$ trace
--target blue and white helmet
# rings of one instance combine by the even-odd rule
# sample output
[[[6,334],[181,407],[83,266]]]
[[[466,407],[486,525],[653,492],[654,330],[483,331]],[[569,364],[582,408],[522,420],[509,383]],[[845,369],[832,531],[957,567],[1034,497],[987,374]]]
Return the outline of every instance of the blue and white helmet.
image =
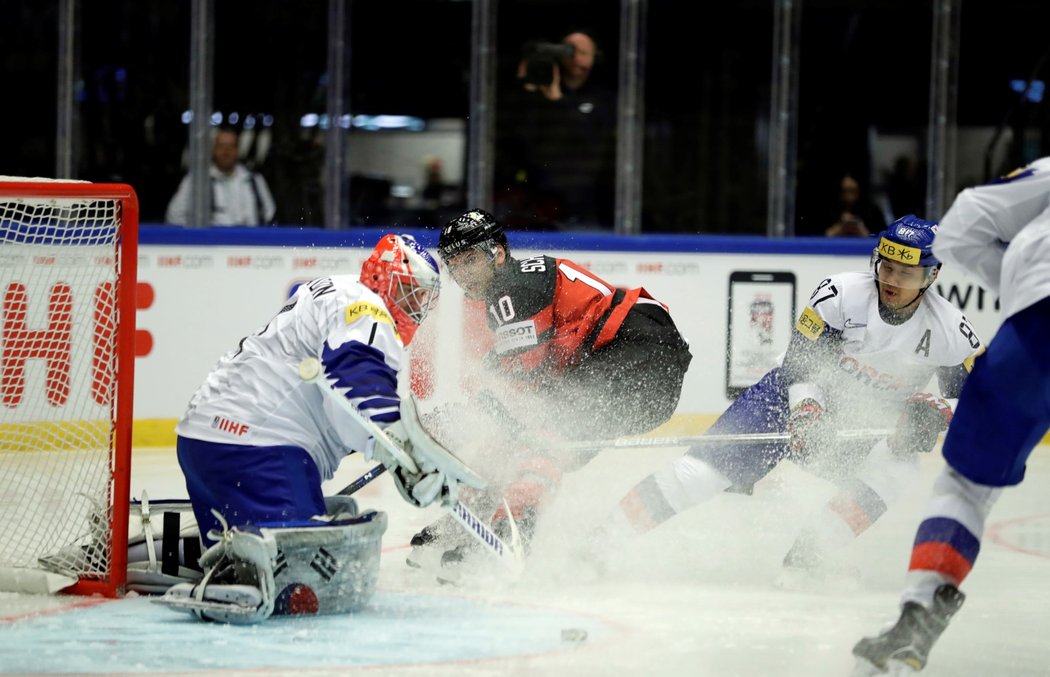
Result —
[[[934,256],[932,248],[938,227],[936,222],[918,218],[913,213],[897,219],[878,235],[879,240],[871,255],[871,270],[876,280],[880,280],[880,267],[883,262],[891,262],[896,265],[924,268],[924,274],[911,284],[905,286],[924,289],[930,285],[942,263]]]
[[[896,220],[879,234],[879,242],[872,254],[888,260],[910,265],[929,267],[939,266],[940,262],[933,254],[932,247],[938,227],[936,222],[920,219],[913,214],[908,214]]]

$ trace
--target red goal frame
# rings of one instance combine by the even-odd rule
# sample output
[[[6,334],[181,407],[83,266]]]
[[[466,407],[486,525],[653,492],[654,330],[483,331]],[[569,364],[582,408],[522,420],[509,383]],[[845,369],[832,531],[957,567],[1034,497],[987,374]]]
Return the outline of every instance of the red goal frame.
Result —
[[[117,275],[115,306],[119,317],[115,332],[114,356],[116,375],[113,397],[109,403],[112,420],[110,447],[110,515],[108,551],[109,572],[105,575],[82,578],[61,592],[82,595],[100,594],[107,597],[118,597],[123,594],[127,576],[128,518],[130,499],[130,476],[132,443],[138,243],[139,209],[137,194],[130,185],[65,181],[5,181],[3,176],[0,180],[0,198],[83,198],[114,201],[120,204],[120,227],[114,258]]]

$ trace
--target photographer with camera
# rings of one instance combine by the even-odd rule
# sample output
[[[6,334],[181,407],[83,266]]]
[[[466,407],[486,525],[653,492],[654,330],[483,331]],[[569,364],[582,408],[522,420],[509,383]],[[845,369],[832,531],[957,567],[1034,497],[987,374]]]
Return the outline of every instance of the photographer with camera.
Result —
[[[579,90],[586,82],[594,65],[596,54],[596,47],[593,40],[586,33],[576,32],[565,37],[561,43],[532,42],[527,45],[525,58],[519,63],[518,78],[522,80],[526,91],[538,91],[548,100],[560,100],[563,96],[562,83],[569,90]]]
[[[591,78],[595,64],[600,62],[600,53],[591,34],[573,30],[557,43],[534,41],[526,43],[512,83],[501,92],[497,117],[495,212],[508,227],[557,228],[565,229],[612,228],[615,166],[616,92]]]

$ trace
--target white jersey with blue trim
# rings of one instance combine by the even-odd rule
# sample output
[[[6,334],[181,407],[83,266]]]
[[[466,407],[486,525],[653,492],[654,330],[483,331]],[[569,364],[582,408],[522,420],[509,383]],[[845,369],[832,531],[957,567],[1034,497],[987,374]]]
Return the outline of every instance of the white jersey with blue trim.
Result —
[[[274,318],[257,332],[242,339],[239,347],[223,356],[194,395],[175,431],[181,436],[211,442],[260,446],[290,445],[303,448],[313,457],[324,479],[330,478],[342,458],[353,450],[364,451],[371,434],[320,392],[318,385],[301,381],[297,366],[306,357],[320,358],[328,380],[362,412],[382,427],[399,419],[398,377],[405,352],[394,321],[380,297],[360,284],[356,275],[319,278],[301,286]]]
[[[1004,319],[1045,298],[1050,297],[1050,158],[1043,158],[992,183],[962,191],[943,218],[933,246],[934,254],[944,262],[958,264],[962,270],[975,274],[988,289],[999,295]]]
[[[809,377],[789,386],[789,402],[792,406],[808,396],[817,400],[841,421],[869,428],[893,425],[875,417],[895,415],[910,395],[925,391],[939,367],[969,366],[969,360],[982,346],[962,312],[930,288],[924,293],[914,314],[901,324],[889,324],[880,317],[878,291],[871,272],[849,272],[831,276],[819,284],[799,318],[795,328],[809,341],[800,341],[801,361],[817,363],[805,365]],[[810,341],[827,340],[831,334],[838,351],[806,355]]]

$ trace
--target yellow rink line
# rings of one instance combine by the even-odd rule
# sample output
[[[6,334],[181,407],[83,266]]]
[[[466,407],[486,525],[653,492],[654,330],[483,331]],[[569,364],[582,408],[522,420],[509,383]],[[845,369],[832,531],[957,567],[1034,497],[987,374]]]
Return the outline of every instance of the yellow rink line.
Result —
[[[133,447],[162,447],[175,446],[176,438],[174,431],[177,419],[136,419],[133,426]],[[718,415],[682,415],[673,417],[670,421],[651,433],[652,437],[686,436],[699,435],[713,423]]]

